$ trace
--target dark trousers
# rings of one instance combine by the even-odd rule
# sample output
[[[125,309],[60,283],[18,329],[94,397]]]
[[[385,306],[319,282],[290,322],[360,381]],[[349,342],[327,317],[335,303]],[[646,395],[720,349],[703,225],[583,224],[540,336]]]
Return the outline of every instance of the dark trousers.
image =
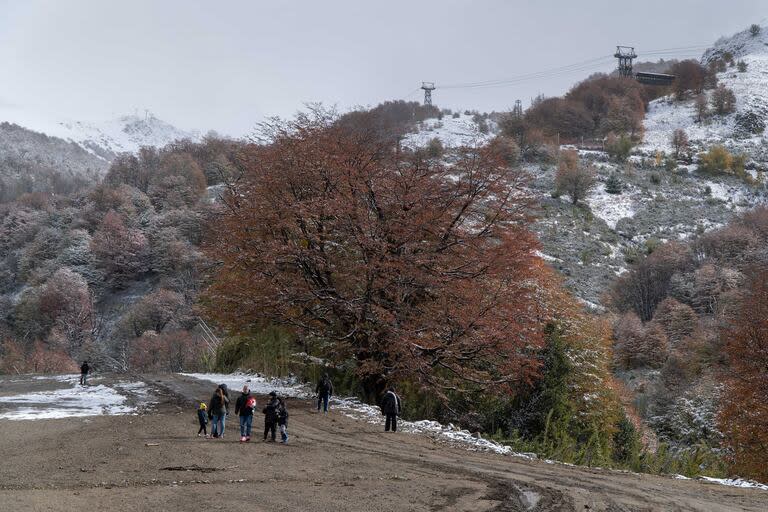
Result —
[[[207,435],[207,430],[206,423],[201,421],[200,422],[200,427],[198,431],[198,435],[201,433],[203,433]]]
[[[264,436],[264,440],[268,439],[268,435],[271,431],[271,438],[274,442],[276,438],[276,433],[277,421],[265,421]]]
[[[80,380],[80,385],[86,385],[87,377],[87,373],[81,373]]]
[[[391,431],[396,432],[397,430],[397,415],[395,414],[386,414],[385,429],[386,432],[389,432],[391,426]]]
[[[318,411],[320,411],[322,406],[324,412],[328,412],[329,395],[325,394],[327,395],[322,395],[318,397],[317,408]]]

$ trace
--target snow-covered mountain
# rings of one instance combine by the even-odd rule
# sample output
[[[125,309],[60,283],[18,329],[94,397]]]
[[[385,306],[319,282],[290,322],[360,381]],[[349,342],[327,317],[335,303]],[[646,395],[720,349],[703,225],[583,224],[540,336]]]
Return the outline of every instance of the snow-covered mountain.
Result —
[[[764,130],[768,117],[768,28],[762,28],[756,36],[747,30],[717,41],[714,46],[703,54],[701,62],[705,65],[730,53],[734,61],[743,61],[748,67],[741,73],[735,65],[718,74],[718,83],[732,89],[736,97],[736,109],[734,113],[701,122],[696,121],[694,98],[681,102],[669,97],[661,98],[652,102],[646,117],[644,141],[639,150],[651,153],[660,150],[670,153],[672,133],[679,128],[686,132],[693,148],[697,151],[703,150],[714,144],[722,144],[733,151],[744,152],[761,168],[768,160],[768,139]],[[711,95],[711,91],[705,93]]]
[[[109,161],[118,153],[136,151],[143,146],[155,146],[160,147],[179,139],[199,140],[200,133],[184,131],[158,118],[151,113],[123,115],[104,121],[59,120],[43,115],[19,109],[6,109],[0,112],[0,122],[8,122],[36,132],[77,144],[92,154]]]
[[[67,193],[93,182],[103,176],[112,161],[120,152],[136,152],[141,146],[154,146],[161,147],[180,139],[200,140],[200,134],[183,131],[149,113],[126,115],[102,122],[67,121],[55,120],[49,116],[16,108],[6,108],[0,111],[0,202],[12,200],[28,192]]]
[[[134,152],[143,146],[152,146],[161,147],[176,140],[185,139],[199,140],[199,133],[183,131],[149,113],[143,115],[124,115],[101,123],[74,121],[63,121],[58,124],[59,130],[57,136],[78,143],[87,149],[95,146],[114,153],[127,152]]]

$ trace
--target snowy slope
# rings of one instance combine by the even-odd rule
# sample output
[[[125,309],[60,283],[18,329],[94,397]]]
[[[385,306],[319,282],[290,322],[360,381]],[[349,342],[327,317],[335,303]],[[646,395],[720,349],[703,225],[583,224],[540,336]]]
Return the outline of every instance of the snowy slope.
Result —
[[[134,114],[122,116],[103,122],[63,121],[57,124],[59,132],[56,136],[75,142],[87,148],[93,144],[106,149],[114,153],[127,152],[134,152],[143,146],[152,146],[161,147],[176,140],[183,139],[199,140],[200,134],[183,131],[149,113],[143,116]]]
[[[438,138],[445,147],[480,146],[486,143],[494,136],[490,133],[482,133],[471,115],[459,114],[459,116],[446,115],[441,119],[434,118],[425,120],[415,132],[407,134],[403,142],[406,147],[415,148],[427,146],[432,139]]]
[[[77,144],[87,151],[105,160],[111,160],[117,153],[137,151],[141,146],[155,146],[160,147],[179,139],[199,140],[201,136],[197,133],[183,131],[149,113],[125,115],[104,121],[57,120],[45,114],[24,109],[14,108],[6,108],[0,111],[0,122],[9,122],[43,134]]]
[[[768,120],[768,28],[763,28],[760,34],[754,37],[746,31],[722,39],[704,53],[701,61],[704,65],[730,51],[735,61],[742,60],[748,64],[747,72],[739,73],[735,67],[730,67],[724,72],[718,74],[718,81],[735,92],[736,100],[736,112],[721,118],[716,118],[707,123],[699,123],[695,121],[694,99],[678,102],[669,97],[661,98],[651,102],[645,122],[645,132],[644,141],[639,150],[646,153],[652,153],[658,150],[670,152],[672,148],[670,142],[674,129],[684,129],[693,147],[698,151],[715,144],[723,144],[733,150],[747,152],[754,160],[765,161],[768,155],[766,134],[748,134],[738,129],[736,122],[739,116],[749,113],[764,120]]]

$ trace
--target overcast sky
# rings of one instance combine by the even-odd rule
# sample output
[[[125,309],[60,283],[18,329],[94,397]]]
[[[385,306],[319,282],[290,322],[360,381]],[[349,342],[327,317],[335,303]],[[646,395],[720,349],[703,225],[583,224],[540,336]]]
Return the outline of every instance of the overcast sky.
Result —
[[[534,95],[561,95],[573,82],[595,71],[612,69],[616,64],[608,58],[617,44],[634,45],[642,61],[644,51],[703,46],[757,22],[767,23],[767,0],[639,0],[635,2],[594,0],[507,1],[497,0],[353,0],[235,1],[181,0],[0,0],[0,106],[43,111],[59,118],[98,120],[146,108],[183,129],[215,130],[234,135],[245,134],[265,115],[291,115],[305,103],[318,101],[344,109],[398,98],[421,99],[421,91],[414,91],[423,80],[436,81],[435,103],[441,106],[493,110],[509,109],[519,97],[526,105]],[[514,79],[537,72],[587,62],[568,71],[547,73],[499,87],[444,88],[451,85]],[[701,50],[696,48],[679,51],[680,56],[700,56]],[[672,52],[645,56],[650,59],[675,57]]]

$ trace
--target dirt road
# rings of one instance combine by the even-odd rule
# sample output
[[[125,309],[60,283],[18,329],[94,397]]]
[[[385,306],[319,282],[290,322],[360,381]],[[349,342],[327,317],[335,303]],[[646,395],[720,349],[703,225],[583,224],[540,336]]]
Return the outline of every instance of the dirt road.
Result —
[[[153,413],[139,416],[117,416],[35,421],[0,421],[0,511],[188,511],[192,510],[261,511],[619,511],[768,511],[768,492],[660,477],[585,469],[453,448],[422,436],[402,433],[386,434],[379,428],[333,412],[327,416],[315,414],[307,401],[289,401],[291,442],[288,446],[257,442],[244,445],[237,442],[236,419],[232,417],[224,440],[204,440],[195,436],[197,428],[191,401],[209,398],[213,385],[178,375],[147,378],[161,398]]]

